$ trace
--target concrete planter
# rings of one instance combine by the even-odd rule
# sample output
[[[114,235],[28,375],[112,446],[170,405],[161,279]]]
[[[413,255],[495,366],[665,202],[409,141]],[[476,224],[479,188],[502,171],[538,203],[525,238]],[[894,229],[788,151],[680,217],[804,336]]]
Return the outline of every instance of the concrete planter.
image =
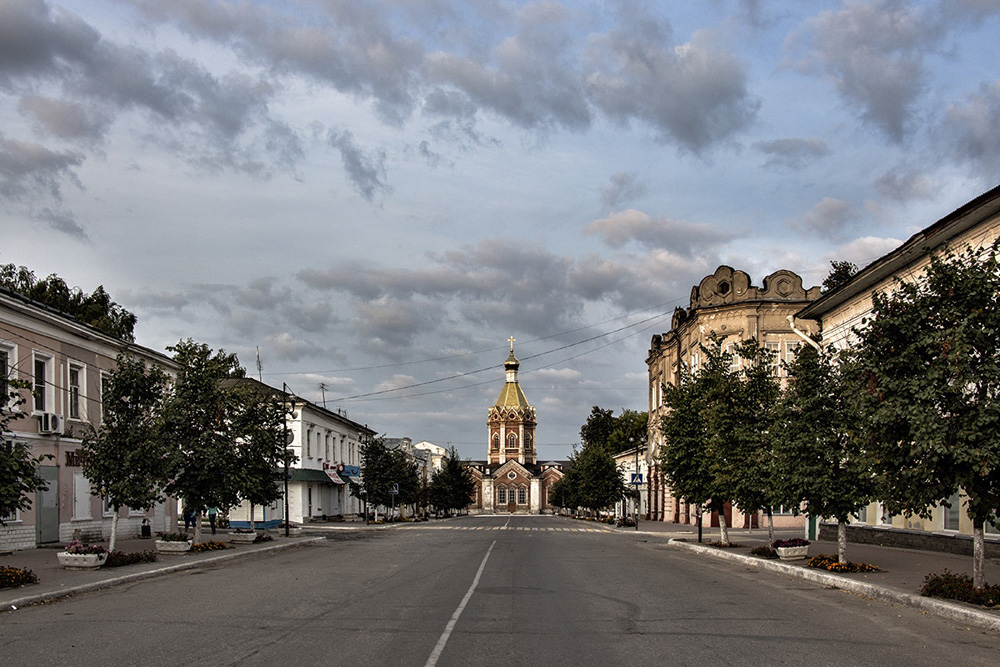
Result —
[[[257,532],[245,533],[237,533],[235,532],[230,534],[229,538],[229,542],[235,544],[248,544],[253,543],[257,536]]]
[[[107,558],[107,553],[101,554],[73,554],[66,552],[58,552],[57,555],[59,562],[65,569],[76,570],[98,569],[104,564]]]
[[[163,554],[180,555],[190,551],[193,541],[194,540],[180,541],[176,541],[156,540],[155,543],[157,552]]]
[[[797,560],[806,558],[808,554],[808,546],[799,546],[797,547],[778,547],[776,550],[780,559],[783,560]]]

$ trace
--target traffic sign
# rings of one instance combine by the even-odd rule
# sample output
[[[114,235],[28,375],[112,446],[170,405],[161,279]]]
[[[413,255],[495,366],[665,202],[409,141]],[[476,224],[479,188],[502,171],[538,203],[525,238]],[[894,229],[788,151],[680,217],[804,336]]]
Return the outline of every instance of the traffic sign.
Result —
[[[397,483],[391,483],[390,486],[389,494],[396,495],[399,493],[399,484]]]
[[[643,473],[631,473],[631,485],[639,485],[643,484]]]

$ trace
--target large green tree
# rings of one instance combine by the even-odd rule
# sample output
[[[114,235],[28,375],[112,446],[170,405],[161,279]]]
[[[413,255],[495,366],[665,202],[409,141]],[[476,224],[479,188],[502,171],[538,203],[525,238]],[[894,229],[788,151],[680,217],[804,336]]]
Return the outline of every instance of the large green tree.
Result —
[[[430,487],[431,502],[441,511],[460,510],[468,506],[475,491],[476,484],[467,466],[463,464],[455,449],[451,448],[448,453],[442,460],[442,468],[434,473]]]
[[[935,505],[943,504],[961,489],[966,495],[965,509],[973,524],[974,564],[974,586],[983,586],[984,527],[1000,506],[1000,263],[997,258],[998,242],[991,247],[932,255],[925,273],[917,279],[896,282],[891,291],[874,294],[872,316],[860,330],[856,357],[861,389],[857,394],[866,423],[867,445],[883,487],[882,495],[891,513],[912,513],[929,518]]]
[[[584,446],[573,461],[575,487],[573,494],[578,505],[594,512],[609,508],[624,497],[626,490],[622,473],[616,463],[612,454],[604,447],[598,445]]]
[[[742,392],[739,379],[733,369],[733,355],[725,351],[720,339],[713,339],[708,346],[699,346],[705,362],[693,373],[682,367],[679,384],[665,386],[664,400],[667,410],[659,423],[663,442],[659,456],[661,469],[675,496],[718,513],[720,522],[720,539],[723,544],[729,543],[725,509],[733,494],[730,458],[735,455],[728,448],[735,442],[740,425],[736,408]]]
[[[858,429],[859,417],[853,399],[855,388],[847,361],[826,350],[821,352],[810,346],[802,349],[788,367],[789,377],[786,388],[778,404],[774,430],[774,455],[776,493],[795,508],[802,504],[807,515],[814,517],[834,517],[838,523],[838,561],[847,562],[846,528],[851,516],[874,499],[875,483]]]
[[[114,550],[116,545],[119,511],[123,507],[147,511],[162,499],[168,473],[169,450],[159,435],[159,421],[168,379],[161,369],[123,353],[118,355],[115,369],[110,373],[102,395],[102,415],[99,427],[89,427],[82,440],[83,473],[90,481],[94,490],[107,500],[113,510],[109,550]]]
[[[137,320],[135,315],[113,301],[102,286],[98,286],[92,293],[88,294],[77,288],[71,288],[57,275],[53,274],[44,279],[38,280],[32,271],[23,266],[18,267],[13,264],[0,265],[0,286],[61,311],[109,335],[126,342],[134,342],[134,330]]]
[[[0,395],[0,478],[0,525],[5,525],[4,518],[19,510],[28,510],[32,505],[31,495],[37,491],[47,489],[47,484],[38,474],[38,467],[43,460],[53,458],[48,455],[34,456],[29,445],[23,441],[17,439],[7,430],[10,423],[24,417],[25,413],[20,408],[26,401],[17,389],[26,385],[18,381],[3,378],[1,384],[5,390]]]
[[[231,389],[223,385],[223,380],[245,377],[245,371],[234,354],[228,354],[221,350],[215,353],[206,345],[187,339],[170,348],[180,369],[162,410],[161,436],[170,448],[170,472],[166,490],[169,494],[182,499],[186,508],[200,515],[202,509],[207,506],[231,507],[239,502],[241,487],[240,460],[236,434],[232,426],[234,403]],[[196,539],[200,537],[200,519],[195,528]]]
[[[594,446],[611,447],[610,442],[612,434],[615,428],[615,418],[611,409],[604,409],[594,405],[590,414],[580,430],[581,447]]]

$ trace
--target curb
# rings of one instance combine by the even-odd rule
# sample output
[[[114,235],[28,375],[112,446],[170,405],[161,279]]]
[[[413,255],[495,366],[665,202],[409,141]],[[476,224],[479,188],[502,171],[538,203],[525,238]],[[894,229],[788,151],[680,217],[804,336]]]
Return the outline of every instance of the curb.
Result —
[[[104,589],[141,580],[162,576],[172,573],[201,568],[205,566],[271,552],[294,548],[325,541],[324,537],[311,537],[292,543],[277,544],[252,550],[220,555],[199,560],[113,577],[100,581],[69,587],[55,591],[26,596],[5,602],[0,612],[16,611],[20,607],[54,600],[81,593]]]
[[[674,538],[669,541],[669,545],[693,551],[705,555],[787,575],[849,592],[873,599],[918,609],[960,623],[977,626],[1000,634],[1000,617],[954,603],[904,592],[828,573],[760,558],[752,557],[719,549],[688,543],[681,539]]]

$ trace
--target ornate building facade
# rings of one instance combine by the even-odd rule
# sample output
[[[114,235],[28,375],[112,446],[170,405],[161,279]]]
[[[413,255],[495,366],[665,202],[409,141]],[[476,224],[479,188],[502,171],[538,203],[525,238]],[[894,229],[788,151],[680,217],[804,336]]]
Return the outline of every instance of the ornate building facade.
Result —
[[[703,361],[701,347],[713,338],[721,338],[728,349],[747,338],[755,338],[765,347],[775,352],[774,375],[783,379],[785,372],[781,362],[791,361],[803,342],[788,319],[820,296],[820,287],[804,288],[800,276],[788,270],[779,270],[765,277],[760,286],[755,286],[747,273],[721,265],[717,270],[692,288],[689,307],[674,310],[670,332],[653,335],[647,359],[649,394],[648,460],[647,509],[649,519],[682,523],[696,523],[696,509],[681,498],[674,497],[658,470],[657,459],[663,443],[658,426],[667,408],[664,404],[664,386],[678,384],[682,365],[695,372]],[[775,525],[802,525],[802,517],[792,517],[791,508],[777,508],[780,512],[775,517]],[[814,322],[805,321],[796,326],[807,335],[819,330]],[[747,525],[755,525],[760,518],[751,516],[743,519]],[[727,508],[727,524],[733,526],[732,519]],[[717,525],[718,517],[711,517],[711,525]]]
[[[537,423],[535,408],[530,405],[517,379],[519,364],[513,349],[514,338],[510,338],[510,354],[504,363],[505,383],[495,404],[489,407],[487,417],[487,460],[468,463],[478,487],[469,511],[473,513],[499,513],[540,514],[554,510],[549,500],[551,486],[562,477],[562,464],[556,462],[538,463],[535,434]]]

